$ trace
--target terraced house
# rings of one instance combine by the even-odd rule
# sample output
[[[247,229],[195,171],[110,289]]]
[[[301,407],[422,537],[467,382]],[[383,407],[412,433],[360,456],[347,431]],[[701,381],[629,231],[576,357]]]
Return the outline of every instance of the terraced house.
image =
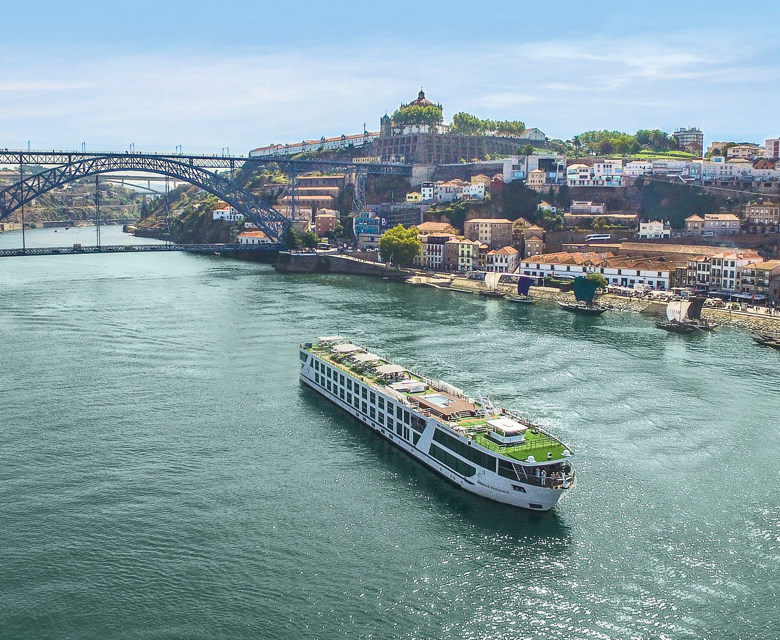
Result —
[[[499,219],[495,219],[475,218],[464,223],[464,233],[465,237],[471,240],[480,242],[488,245],[490,249],[497,249],[512,244],[512,238],[513,222],[505,218]]]
[[[734,235],[740,232],[741,225],[739,217],[731,213],[708,213],[703,217],[696,215],[689,216],[685,221],[686,225],[686,230],[689,234],[706,236],[717,235]]]
[[[486,270],[490,272],[513,273],[517,267],[519,262],[519,252],[514,247],[506,246],[500,249],[489,251],[486,257]]]
[[[753,227],[762,227],[768,231],[778,231],[780,228],[780,205],[769,201],[762,202],[751,203],[746,206],[746,216],[747,224]]]
[[[582,252],[561,252],[536,256],[522,260],[519,265],[518,272],[523,274],[540,278],[548,277],[568,279],[593,273],[598,273],[604,276],[609,284],[626,287],[633,287],[638,284],[645,285],[657,290],[668,290],[676,285],[677,263],[659,259],[638,257],[614,256],[610,253]],[[678,266],[685,267],[686,263],[683,259]]]

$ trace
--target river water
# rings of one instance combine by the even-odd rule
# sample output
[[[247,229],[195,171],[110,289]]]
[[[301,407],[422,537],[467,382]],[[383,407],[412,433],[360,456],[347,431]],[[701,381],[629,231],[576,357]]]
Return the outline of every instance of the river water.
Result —
[[[746,334],[725,328],[698,338],[665,334],[644,317],[620,312],[587,319],[542,303],[532,306],[355,277],[280,275],[268,266],[213,257],[168,253],[50,256],[0,259],[0,638],[438,638],[761,639],[778,637],[777,603],[780,574],[779,424],[778,353],[755,346]],[[517,408],[549,427],[574,449],[579,483],[550,513],[532,513],[482,502],[442,481],[298,383],[298,343],[338,332],[419,371]],[[52,229],[28,233],[28,242],[52,243]],[[131,242],[117,230],[105,229],[102,241]],[[0,245],[15,246],[18,234],[2,234]]]

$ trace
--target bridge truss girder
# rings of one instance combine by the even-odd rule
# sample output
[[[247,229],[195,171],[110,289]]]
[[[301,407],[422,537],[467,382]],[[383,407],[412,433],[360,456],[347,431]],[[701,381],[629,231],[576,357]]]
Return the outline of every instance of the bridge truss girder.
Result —
[[[0,221],[5,218],[25,204],[53,189],[77,180],[99,174],[126,171],[138,171],[171,176],[195,185],[224,200],[261,229],[273,243],[283,243],[284,235],[292,222],[235,182],[199,167],[170,157],[116,154],[112,155],[83,156],[49,170],[25,178],[19,182],[0,190]]]

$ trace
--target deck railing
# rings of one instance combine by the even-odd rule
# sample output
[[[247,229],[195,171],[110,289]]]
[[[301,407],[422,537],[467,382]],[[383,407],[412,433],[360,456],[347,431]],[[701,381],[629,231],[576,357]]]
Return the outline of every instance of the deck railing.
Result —
[[[514,454],[530,452],[537,449],[542,449],[562,446],[559,440],[545,434],[541,434],[521,443],[510,445],[499,445],[483,435],[479,439],[478,444],[496,453],[510,456]],[[544,460],[538,460],[539,463]]]

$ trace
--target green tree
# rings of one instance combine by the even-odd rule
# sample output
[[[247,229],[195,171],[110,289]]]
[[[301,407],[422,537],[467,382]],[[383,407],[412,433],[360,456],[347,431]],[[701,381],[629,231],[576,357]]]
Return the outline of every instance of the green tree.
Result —
[[[538,216],[537,205],[542,199],[540,194],[529,188],[520,179],[506,184],[498,193],[496,200],[499,210],[503,216],[512,220],[523,217],[531,221],[536,221]]]
[[[470,206],[464,201],[459,201],[454,204],[451,210],[446,213],[452,225],[456,228],[462,231],[465,220]]]
[[[497,121],[480,119],[475,116],[462,112],[454,114],[450,127],[450,132],[465,135],[480,135],[495,134],[501,136],[520,136],[525,130],[525,124],[521,121]]]
[[[607,155],[611,154],[615,152],[615,147],[610,139],[605,138],[599,143],[598,148],[598,153],[603,155]]]
[[[412,228],[408,229],[399,224],[395,227],[388,230],[383,234],[379,241],[380,256],[384,262],[390,262],[400,266],[408,266],[416,256],[420,255],[422,246],[416,230]]]
[[[353,219],[347,216],[342,216],[338,225],[337,228],[341,228],[341,236],[347,239],[351,239],[354,238],[354,232]]]
[[[453,115],[450,130],[453,133],[464,135],[483,135],[485,130],[483,121],[468,113],[460,112]]]
[[[443,121],[443,116],[442,112],[438,107],[432,106],[409,105],[402,107],[395,111],[391,117],[392,121],[396,123],[403,124],[434,125],[439,124]]]
[[[608,286],[608,282],[604,275],[600,273],[592,273],[587,274],[586,278],[597,283],[598,287],[604,289]]]
[[[307,248],[312,249],[316,247],[319,241],[319,239],[315,233],[311,230],[304,233],[301,239],[303,246]]]
[[[533,155],[534,151],[534,146],[530,144],[526,144],[520,151],[521,155],[529,156]]]
[[[301,246],[301,240],[299,235],[295,229],[290,226],[285,232],[283,240],[286,247],[291,250],[295,250]]]
[[[571,150],[567,143],[559,139],[555,139],[547,141],[547,147],[552,151],[565,155]]]
[[[639,212],[643,218],[650,219],[661,218],[670,220],[672,228],[681,229],[685,228],[685,218],[693,214],[702,215],[706,213],[718,210],[718,198],[711,193],[688,185],[678,185],[670,183],[653,181],[635,185],[639,188],[640,202]]]
[[[560,209],[567,209],[570,207],[572,200],[569,188],[567,184],[563,184],[559,189],[558,193],[555,199],[556,206]]]
[[[355,186],[351,183],[347,183],[344,187],[340,189],[338,195],[333,197],[333,205],[336,210],[338,210],[342,217],[348,215],[353,209],[355,201]]]
[[[574,136],[572,140],[572,144],[575,150],[575,157],[579,157],[581,148],[581,141],[579,137],[580,136]]]

